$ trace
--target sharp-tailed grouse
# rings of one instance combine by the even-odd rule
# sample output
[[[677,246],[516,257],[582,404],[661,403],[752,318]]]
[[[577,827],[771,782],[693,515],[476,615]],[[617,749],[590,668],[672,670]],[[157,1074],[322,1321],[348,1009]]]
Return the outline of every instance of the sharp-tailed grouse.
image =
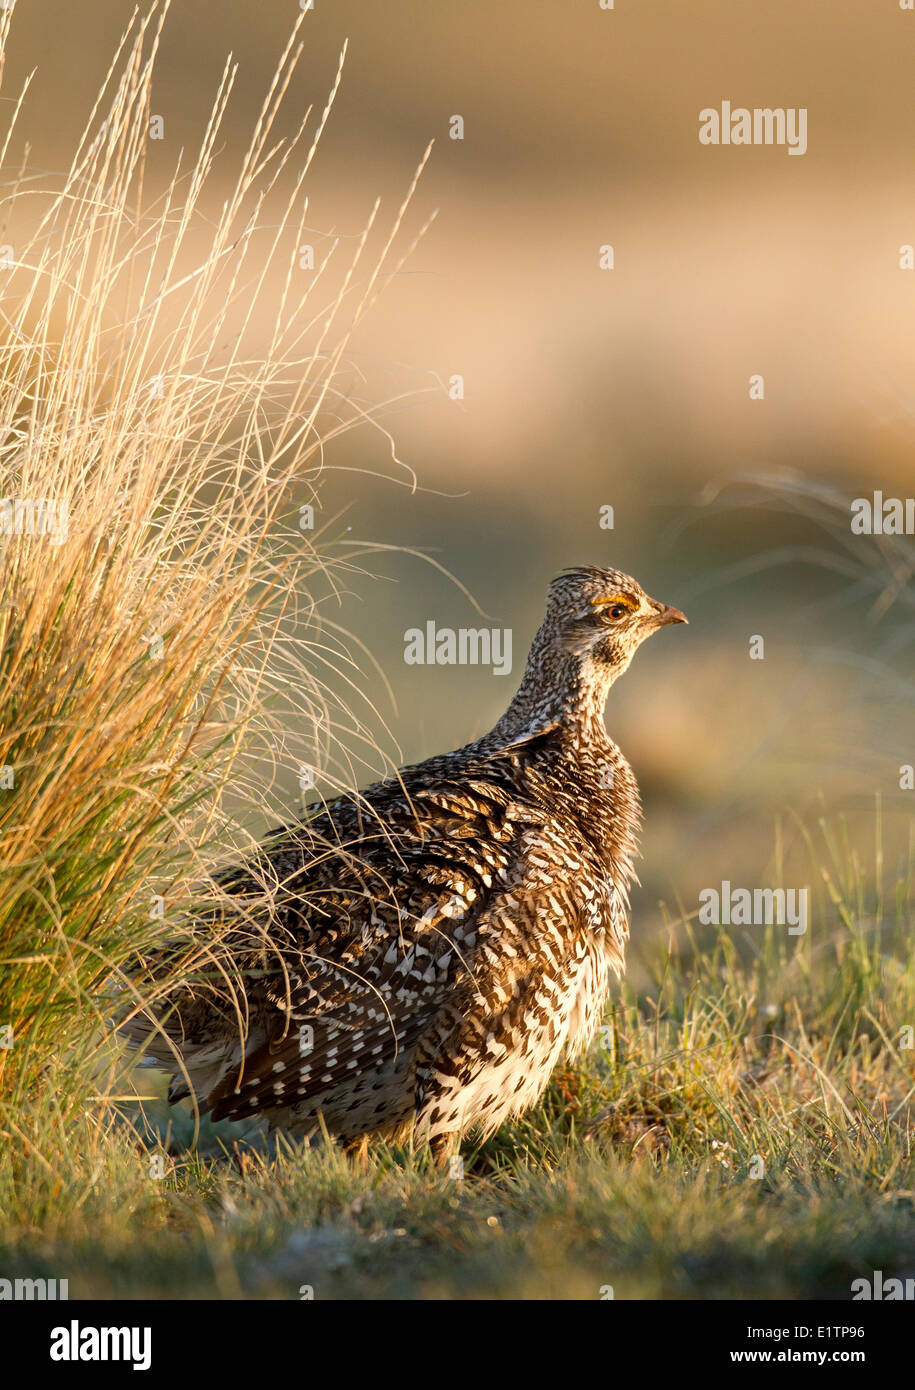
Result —
[[[639,644],[662,626],[687,621],[680,611],[652,600],[627,574],[591,567],[569,570],[555,578],[519,691],[490,734],[457,750],[406,768],[361,792],[342,797],[305,820],[272,833],[254,858],[223,876],[221,951],[230,953],[233,970],[175,988],[156,1009],[134,1019],[126,1031],[174,1074],[170,1097],[194,1096],[215,1118],[263,1115],[289,1131],[314,1132],[321,1123],[346,1142],[373,1133],[402,1137],[411,1131],[440,1150],[470,1126],[486,1134],[539,1098],[561,1051],[586,1046],[598,1026],[613,973],[622,972],[640,805],[635,775],[604,727],[603,708],[610,685],[627,669]]]

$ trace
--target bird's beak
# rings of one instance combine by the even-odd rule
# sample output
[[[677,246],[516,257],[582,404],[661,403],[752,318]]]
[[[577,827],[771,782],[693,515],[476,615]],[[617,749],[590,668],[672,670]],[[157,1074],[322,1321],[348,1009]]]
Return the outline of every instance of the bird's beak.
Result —
[[[657,619],[658,626],[669,625],[680,623],[684,623],[688,625],[688,620],[682,611],[669,605],[659,605],[659,610]]]

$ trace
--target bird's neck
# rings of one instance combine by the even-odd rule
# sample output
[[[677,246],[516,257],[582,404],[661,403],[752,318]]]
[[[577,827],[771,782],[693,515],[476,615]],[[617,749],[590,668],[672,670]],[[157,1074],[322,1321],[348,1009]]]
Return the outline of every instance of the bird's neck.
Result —
[[[487,754],[516,746],[523,753],[525,744],[545,734],[538,771],[565,794],[573,792],[578,807],[587,809],[586,820],[589,833],[598,826],[595,843],[620,893],[625,899],[637,849],[637,831],[640,820],[640,799],[636,779],[619,746],[608,736],[602,713],[608,690],[618,672],[605,672],[596,680],[586,666],[556,668],[545,682],[542,663],[532,662],[518,691],[504,715],[476,749]]]
[[[487,738],[487,742],[495,746],[507,746],[548,731],[556,731],[564,741],[595,746],[608,742],[603,716],[604,698],[583,699],[579,695],[566,702],[557,702],[555,690],[545,694],[535,689],[526,692],[522,687]]]
[[[486,740],[492,746],[504,746],[549,730],[556,730],[561,741],[597,749],[609,744],[602,713],[609,690],[617,673],[605,668],[597,669],[589,659],[574,661],[564,655],[558,658],[549,645],[542,645],[535,639],[521,684],[511,703]]]

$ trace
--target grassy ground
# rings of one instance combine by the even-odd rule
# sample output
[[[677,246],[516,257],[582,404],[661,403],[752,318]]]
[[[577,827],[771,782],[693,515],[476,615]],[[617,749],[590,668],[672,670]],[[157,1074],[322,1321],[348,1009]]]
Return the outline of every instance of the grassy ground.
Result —
[[[0,1266],[4,1273],[69,1277],[71,1296],[300,1298],[453,1297],[601,1298],[611,1286],[616,1298],[849,1298],[851,1281],[876,1271],[912,1275],[915,1207],[910,1105],[915,1083],[914,1053],[903,1030],[915,1016],[915,963],[910,866],[883,910],[859,869],[841,881],[828,868],[807,937],[788,938],[783,928],[709,931],[698,941],[681,922],[655,961],[655,982],[638,998],[624,986],[591,1053],[557,1072],[540,1106],[481,1147],[464,1142],[462,1178],[435,1170],[426,1153],[374,1146],[365,1165],[323,1142],[311,1149],[237,1126],[202,1124],[195,1146],[193,1116],[157,1101],[123,1109],[99,1130],[88,1116],[82,1138],[50,1162],[0,1160],[3,1219]],[[48,1117],[34,1116],[47,1150]]]

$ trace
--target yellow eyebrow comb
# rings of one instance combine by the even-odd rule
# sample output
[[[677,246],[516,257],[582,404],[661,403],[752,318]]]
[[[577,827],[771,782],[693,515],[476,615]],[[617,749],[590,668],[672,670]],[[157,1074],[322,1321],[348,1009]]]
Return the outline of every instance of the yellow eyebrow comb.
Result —
[[[637,605],[633,598],[626,594],[617,594],[609,596],[600,596],[590,600],[591,606],[607,606],[620,603],[633,610]]]

